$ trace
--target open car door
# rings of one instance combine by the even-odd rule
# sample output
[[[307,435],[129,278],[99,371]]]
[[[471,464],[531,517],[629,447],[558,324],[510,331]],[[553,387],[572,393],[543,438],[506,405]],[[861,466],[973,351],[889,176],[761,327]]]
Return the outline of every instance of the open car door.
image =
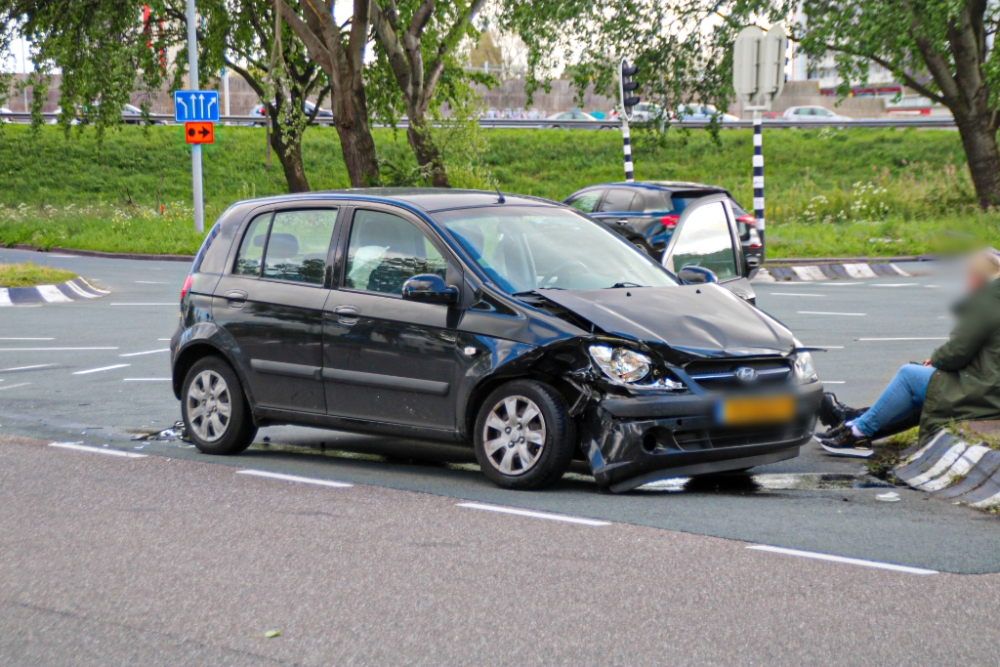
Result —
[[[712,194],[691,203],[684,210],[662,258],[663,265],[686,283],[716,282],[751,303],[755,303],[755,293],[748,278],[750,271],[744,256],[736,222],[728,196],[724,194]]]

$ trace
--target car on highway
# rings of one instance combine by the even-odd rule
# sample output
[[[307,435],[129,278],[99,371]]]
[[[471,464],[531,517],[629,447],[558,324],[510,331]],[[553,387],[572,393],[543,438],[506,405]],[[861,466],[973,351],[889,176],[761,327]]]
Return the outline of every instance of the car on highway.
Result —
[[[729,113],[719,112],[714,105],[706,104],[699,105],[685,104],[677,107],[671,114],[671,119],[677,122],[709,122],[716,116],[720,123],[728,123],[740,121],[738,117]]]
[[[10,114],[14,113],[8,108],[0,106],[0,123],[13,123],[13,118]]]
[[[764,257],[764,244],[756,229],[754,216],[743,209],[724,188],[699,183],[678,181],[640,181],[631,183],[618,182],[589,186],[574,193],[563,202],[606,224],[609,228],[625,237],[638,248],[654,258],[661,258],[682,214],[688,205],[707,195],[718,194],[726,195],[736,216],[737,231],[747,265],[753,270],[759,267]]]
[[[256,118],[261,120],[249,123],[249,125],[263,125],[266,117],[265,105],[261,103],[254,106],[247,115]],[[332,125],[334,116],[332,111],[321,107],[316,113],[314,122],[318,124]],[[303,104],[303,111],[307,117],[314,113],[316,105],[306,100]]]
[[[557,121],[569,121],[573,122],[586,121],[592,121],[597,129],[611,129],[617,127],[617,122],[610,118],[604,119],[600,119],[593,115],[577,109],[569,111],[557,113],[552,115],[545,119],[546,123],[540,127],[559,129],[566,129],[572,127],[579,128],[579,126],[569,125],[562,125]],[[602,120],[607,121],[607,124],[597,124]]]
[[[797,106],[787,109],[782,116],[784,120],[790,121],[809,122],[820,122],[843,121],[853,120],[850,117],[838,114],[824,107],[812,105],[814,106]]]
[[[249,447],[261,425],[291,424],[471,445],[486,477],[504,488],[538,489],[558,481],[574,458],[588,463],[599,487],[622,492],[657,479],[745,469],[794,457],[811,436],[823,389],[808,354],[785,326],[752,305],[754,294],[741,269],[742,247],[731,237],[732,212],[725,195],[710,195],[684,209],[663,266],[574,208],[534,197],[442,189],[385,189],[296,194],[236,203],[225,212],[206,237],[181,291],[179,325],[170,342],[173,384],[189,439],[205,454],[235,454]]]

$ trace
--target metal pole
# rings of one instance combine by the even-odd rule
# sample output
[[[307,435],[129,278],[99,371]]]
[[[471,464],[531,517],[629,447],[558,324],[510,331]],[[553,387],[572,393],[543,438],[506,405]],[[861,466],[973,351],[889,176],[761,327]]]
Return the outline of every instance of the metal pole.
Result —
[[[630,134],[628,122],[623,111],[620,115],[622,126],[622,131],[624,158],[625,179],[626,183],[630,183],[634,182],[633,164],[631,155]]]
[[[223,76],[223,80],[225,99],[225,114],[227,117],[231,115],[230,112],[230,93],[228,72],[224,67],[222,71]]]
[[[198,63],[197,22],[195,0],[187,0],[186,15],[189,63],[189,90],[199,90]],[[204,213],[202,179],[202,162],[201,145],[195,144],[192,148],[192,184],[194,215],[194,227],[196,232],[204,233]]]
[[[23,72],[25,86],[23,90],[24,96],[24,110],[26,113],[30,111],[29,106],[29,99],[27,85],[26,86],[28,78],[27,75],[26,44],[26,40],[22,34],[21,42],[22,64],[22,74]]]
[[[752,161],[753,171],[753,203],[756,228],[763,245],[765,232],[764,201],[764,160],[762,152],[762,115],[760,111],[753,111],[753,140],[754,152]]]

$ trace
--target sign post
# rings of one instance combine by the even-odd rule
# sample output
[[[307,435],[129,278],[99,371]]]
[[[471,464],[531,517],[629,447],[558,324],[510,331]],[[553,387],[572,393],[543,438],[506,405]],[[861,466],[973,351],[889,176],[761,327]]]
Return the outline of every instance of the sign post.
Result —
[[[186,11],[186,17],[188,44],[189,74],[188,90],[197,91],[199,87],[198,60],[197,27],[197,20],[195,0],[187,0]],[[194,144],[192,148],[192,184],[195,232],[204,233],[204,212],[202,178],[202,165],[201,144]],[[175,91],[175,119],[178,115],[177,100],[177,94]],[[197,120],[185,118],[184,120]],[[216,101],[216,110],[218,105]]]
[[[784,82],[785,55],[787,47],[787,37],[782,25],[775,25],[766,34],[760,27],[748,26],[738,34],[734,47],[733,85],[738,97],[743,101],[745,110],[753,110],[753,178],[755,226],[763,244],[765,234],[763,157],[762,146],[762,111],[769,110],[773,101],[782,93]]]

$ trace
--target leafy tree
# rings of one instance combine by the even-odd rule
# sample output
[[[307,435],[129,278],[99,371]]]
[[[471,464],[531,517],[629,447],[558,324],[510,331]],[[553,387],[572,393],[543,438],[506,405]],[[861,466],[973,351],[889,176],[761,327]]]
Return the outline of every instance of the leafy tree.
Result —
[[[888,68],[898,80],[927,97],[945,106],[952,112],[962,140],[979,203],[983,208],[1000,205],[1000,154],[996,135],[1000,127],[1000,58],[995,41],[1000,22],[1000,5],[982,0],[887,0],[877,3],[860,0],[802,0],[801,9],[808,19],[795,27],[794,36],[809,55],[820,57],[829,52],[835,52],[838,71],[843,80],[839,94],[847,96],[851,80],[866,82],[871,61]]]
[[[289,27],[282,22],[281,31],[275,50],[275,17],[272,3],[267,0],[199,0],[198,6],[201,23],[199,31],[199,75],[204,83],[223,66],[235,72],[250,86],[265,107],[270,122],[268,140],[282,166],[290,192],[304,192],[310,189],[303,165],[301,148],[303,133],[319,112],[321,102],[330,89],[327,75],[308,55],[304,46]],[[185,0],[162,0],[154,6],[170,27],[166,42],[183,46],[175,73],[177,88],[186,63],[186,4]],[[317,102],[307,113],[305,104],[315,92]],[[292,0],[293,8],[299,4]]]
[[[383,71],[388,70],[398,87],[396,93],[402,105],[386,104],[383,109],[403,107],[408,119],[407,137],[419,166],[426,169],[434,186],[447,187],[449,182],[442,156],[427,122],[427,114],[432,104],[439,106],[443,100],[436,93],[438,84],[447,67],[452,66],[452,75],[460,77],[461,70],[452,58],[462,39],[476,35],[471,22],[486,0],[443,2],[429,0],[372,0],[370,6],[372,23],[378,46],[378,55]]]

